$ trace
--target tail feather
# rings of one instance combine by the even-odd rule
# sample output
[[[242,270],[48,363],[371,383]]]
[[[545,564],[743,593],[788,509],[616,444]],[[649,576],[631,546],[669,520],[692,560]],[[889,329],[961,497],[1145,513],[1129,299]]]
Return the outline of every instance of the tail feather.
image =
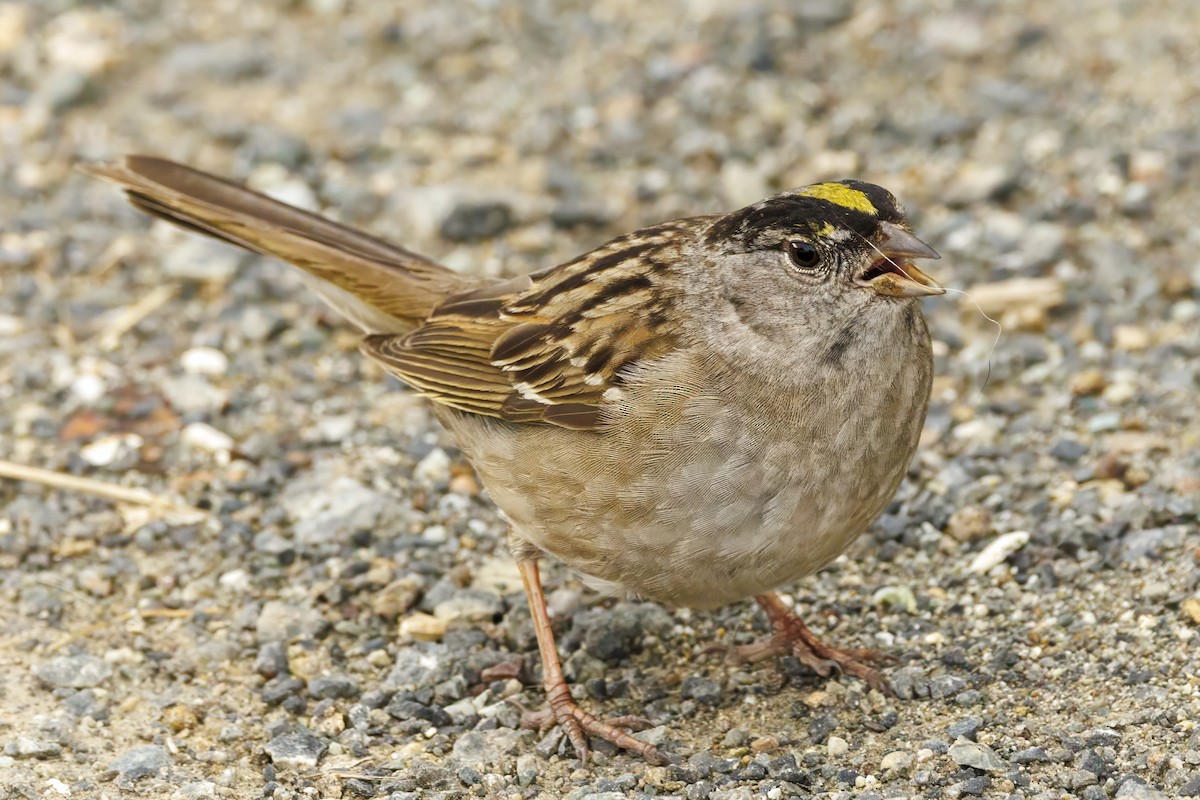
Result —
[[[368,333],[401,333],[416,327],[448,295],[470,288],[470,280],[424,257],[354,229],[278,201],[228,181],[164,159],[146,156],[128,156],[116,164],[81,166],[82,171],[122,186],[134,207],[180,226],[261,254],[278,257],[302,269],[308,282],[330,305]]]

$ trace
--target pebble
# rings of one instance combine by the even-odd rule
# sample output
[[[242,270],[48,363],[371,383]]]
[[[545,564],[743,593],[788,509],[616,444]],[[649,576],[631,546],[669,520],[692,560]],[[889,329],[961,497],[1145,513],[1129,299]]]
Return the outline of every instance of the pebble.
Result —
[[[310,770],[316,767],[321,757],[328,748],[328,743],[322,739],[307,733],[289,733],[274,738],[263,748],[276,767],[284,769],[301,770]]]
[[[184,352],[181,357],[181,365],[186,372],[194,374],[213,376],[224,375],[229,369],[229,359],[222,351],[209,347],[193,347]]]
[[[143,778],[155,775],[169,767],[172,761],[166,749],[157,745],[143,745],[128,750],[109,764],[108,771],[115,774],[118,785],[127,785]]]
[[[295,522],[294,531],[298,544],[312,547],[348,539],[358,531],[374,529],[383,515],[394,505],[391,499],[346,476],[340,476],[325,486],[298,485],[289,490],[283,499],[283,506]]]
[[[410,638],[419,641],[433,642],[441,640],[445,635],[448,628],[448,620],[435,616],[418,612],[401,620],[398,629],[401,638]]]
[[[288,641],[299,638],[311,638],[327,628],[328,624],[320,612],[309,605],[295,604],[277,600],[271,600],[264,604],[258,616],[255,628],[257,640],[261,643],[276,641]]]
[[[227,453],[234,448],[234,440],[227,434],[206,423],[200,422],[195,422],[186,426],[181,433],[181,441],[187,446],[210,453]]]
[[[5,755],[18,759],[45,759],[58,757],[62,752],[62,748],[58,743],[23,735],[19,736],[5,744],[3,751]]]
[[[960,737],[950,747],[948,753],[952,760],[960,766],[970,767],[988,772],[998,772],[1007,769],[1005,762],[988,746]]]
[[[838,736],[830,736],[826,742],[826,747],[828,755],[835,758],[846,754],[849,750],[849,745],[846,740]]]
[[[489,592],[473,589],[460,590],[452,597],[437,604],[433,610],[434,616],[447,623],[452,623],[457,621],[474,622],[495,621],[504,614],[504,605],[500,598]]]
[[[104,660],[93,656],[81,654],[70,656],[58,656],[40,664],[34,670],[35,676],[44,683],[57,688],[83,688],[96,687],[106,682],[112,673],[112,667]]]
[[[495,237],[507,230],[514,224],[513,210],[508,204],[501,202],[491,202],[475,203],[464,202],[455,206],[441,224],[439,230],[442,237],[450,241],[459,242],[473,242]]]
[[[1030,538],[1029,533],[1025,531],[1014,531],[997,537],[975,556],[968,568],[970,572],[978,574],[986,573],[1003,563],[1014,553],[1018,551],[1028,543]]]
[[[908,769],[913,763],[913,758],[912,754],[905,751],[894,751],[885,755],[880,762],[880,768],[885,771],[900,771]]]

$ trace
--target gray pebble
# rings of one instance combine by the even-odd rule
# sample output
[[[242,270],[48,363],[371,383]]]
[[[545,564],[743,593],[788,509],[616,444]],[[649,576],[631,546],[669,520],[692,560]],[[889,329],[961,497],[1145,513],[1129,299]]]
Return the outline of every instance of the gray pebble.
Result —
[[[721,701],[722,687],[720,682],[714,679],[700,676],[692,676],[684,680],[681,689],[681,698],[686,699],[693,699],[698,702],[707,705],[716,705]]]
[[[264,604],[256,622],[256,636],[260,643],[275,641],[287,641],[298,638],[313,638],[329,627],[321,612],[306,604],[295,604],[277,600],[271,600]]]
[[[263,748],[274,765],[279,768],[299,770],[315,768],[328,747],[328,742],[309,733],[291,733],[275,737]]]
[[[929,684],[929,693],[930,697],[937,698],[946,697],[954,695],[961,691],[966,685],[966,681],[957,676],[951,675],[945,675],[932,679]]]
[[[968,717],[951,724],[946,730],[947,734],[953,739],[957,739],[961,737],[974,740],[978,732],[982,725],[982,720],[977,717]]]
[[[1167,800],[1167,794],[1137,778],[1131,778],[1120,785],[1115,795],[1118,800]]]
[[[926,673],[922,668],[915,666],[908,666],[896,670],[889,675],[893,690],[900,699],[911,700],[916,698],[929,696],[930,690],[930,684]]]
[[[520,786],[527,787],[536,782],[540,767],[540,760],[536,755],[526,753],[517,757],[516,764],[516,773]]]
[[[487,202],[485,203],[461,203],[455,206],[440,226],[439,231],[442,237],[448,240],[458,242],[471,242],[495,237],[512,226],[514,219],[512,209],[508,204],[500,202]]]
[[[62,754],[61,746],[53,742],[21,735],[4,745],[4,754],[17,759],[40,759],[53,758]]]
[[[170,758],[165,748],[155,745],[145,745],[130,749],[108,765],[108,771],[115,774],[119,784],[127,784],[142,778],[154,775],[171,765]]]
[[[286,644],[281,641],[276,640],[264,642],[260,647],[254,662],[254,668],[257,673],[268,678],[287,673],[289,669]]]
[[[993,772],[1003,771],[1008,765],[988,746],[961,737],[950,747],[948,752],[952,760],[960,766],[970,767],[984,771]]]
[[[98,686],[106,681],[112,674],[112,667],[102,659],[89,655],[82,654],[69,656],[58,656],[35,667],[34,673],[37,678],[44,683],[57,688],[86,688]]]
[[[357,683],[346,675],[331,675],[310,679],[307,685],[308,692],[311,697],[319,699],[345,699],[357,697],[361,691]]]

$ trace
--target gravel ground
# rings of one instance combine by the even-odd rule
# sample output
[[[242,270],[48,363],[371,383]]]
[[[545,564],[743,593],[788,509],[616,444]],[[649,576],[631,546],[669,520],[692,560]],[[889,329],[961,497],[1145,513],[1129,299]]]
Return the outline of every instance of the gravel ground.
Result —
[[[0,6],[0,459],[148,491],[171,506],[120,503],[35,482],[0,481],[0,788],[5,798],[582,798],[925,797],[1200,797],[1200,233],[1200,17],[1192,0],[1054,3],[953,0],[638,3],[303,0],[252,5],[228,0],[28,0]],[[765,624],[747,603],[706,615],[596,597],[557,565],[546,572],[567,670],[592,710],[644,714],[674,765],[656,769],[603,747],[585,769],[554,735],[519,730],[517,703],[540,704],[534,637],[499,521],[458,452],[421,404],[357,355],[352,332],[306,293],[287,268],[151,224],[71,166],[129,151],[156,152],[198,164],[385,234],[461,269],[513,274],[560,261],[638,224],[733,207],[784,187],[851,175],[888,185],[914,210],[917,231],[945,255],[932,271],[1005,325],[994,352],[995,328],[961,295],[929,302],[939,375],[923,446],[895,503],[848,557],[791,590],[816,627],[836,641],[895,652],[895,699],[848,680],[820,678],[787,661],[747,668],[725,663],[724,646],[761,637]]]

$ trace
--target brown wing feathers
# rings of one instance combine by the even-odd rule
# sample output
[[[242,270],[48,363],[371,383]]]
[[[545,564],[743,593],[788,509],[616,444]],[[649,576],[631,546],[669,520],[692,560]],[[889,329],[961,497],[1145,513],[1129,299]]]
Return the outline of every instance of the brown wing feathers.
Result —
[[[661,274],[686,230],[705,226],[706,219],[680,220],[629,234],[563,266],[511,280],[480,285],[417,254],[197,170],[158,158],[132,155],[119,164],[84,167],[84,171],[123,186],[135,207],[186,228],[296,264],[323,298],[370,334],[363,340],[363,351],[433,401],[459,410],[515,422],[551,424],[575,429],[595,429],[601,424],[602,408],[621,392],[622,368],[633,361],[666,353],[676,342],[659,309],[666,300]]]

